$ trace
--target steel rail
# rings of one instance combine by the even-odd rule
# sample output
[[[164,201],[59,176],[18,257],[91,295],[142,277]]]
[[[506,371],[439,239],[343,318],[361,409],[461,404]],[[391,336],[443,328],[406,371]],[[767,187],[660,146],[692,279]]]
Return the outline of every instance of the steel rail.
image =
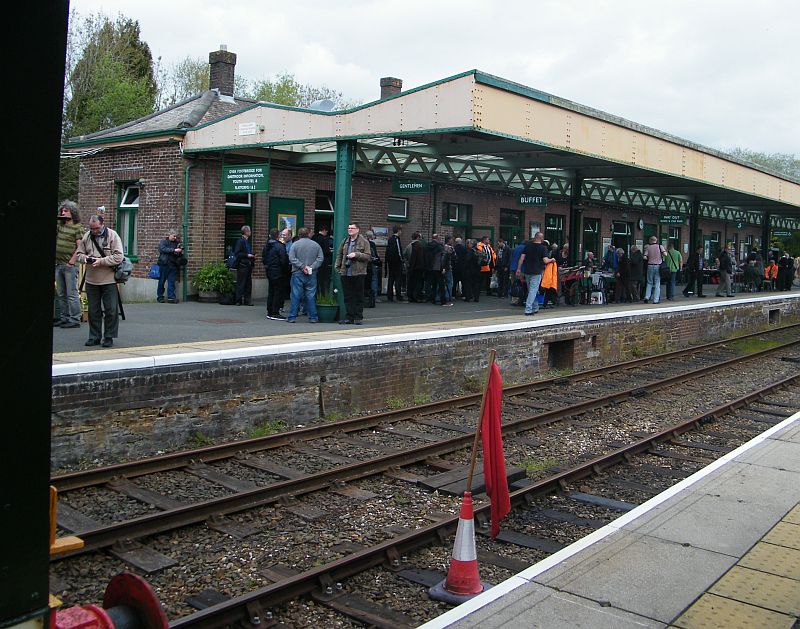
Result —
[[[325,584],[340,581],[429,545],[442,542],[456,530],[459,516],[455,515],[437,522],[270,585],[170,622],[170,629],[201,629],[232,625],[239,622],[256,626],[263,622],[264,610],[301,596],[308,595],[324,588]],[[769,393],[797,382],[800,378],[798,374],[775,382],[727,403],[661,430],[615,450],[533,483],[510,494],[512,504],[529,503],[538,496],[556,491],[567,483],[596,474],[634,455],[649,450],[656,444],[667,441],[700,425],[713,421],[730,412],[760,399]],[[474,505],[474,515],[479,525],[488,522],[490,507],[488,501]]]
[[[465,434],[423,445],[410,451],[401,451],[338,467],[314,474],[175,508],[153,513],[95,529],[73,532],[85,542],[82,549],[56,555],[52,560],[57,561],[110,546],[119,540],[135,539],[203,522],[212,515],[224,515],[273,503],[287,496],[294,497],[326,488],[340,481],[352,481],[384,472],[393,468],[423,461],[429,457],[450,453],[468,446],[474,438],[474,434]],[[514,433],[557,421],[562,418],[576,415],[636,396],[646,391],[655,391],[696,377],[707,372],[708,366],[703,367],[647,384],[628,388],[567,406],[549,410],[509,422],[501,427],[503,434]],[[740,356],[717,363],[714,367],[721,367],[747,360],[753,360],[800,343],[799,339],[741,357]]]
[[[239,453],[249,453],[281,447],[302,441],[332,436],[339,432],[349,433],[387,423],[393,423],[456,408],[480,403],[481,394],[477,393],[425,404],[414,407],[367,415],[324,425],[312,426],[271,435],[166,454],[134,461],[56,475],[51,478],[51,483],[61,492],[103,484],[119,477],[133,478],[137,476],[176,469],[201,461],[207,463],[231,457]],[[528,383],[504,387],[504,395],[518,395],[525,392],[545,389],[565,381],[578,381],[600,375],[607,375],[657,361],[662,361],[700,352],[731,342],[756,336],[780,332],[800,326],[796,323],[769,330],[750,333],[739,337],[704,344],[582,371],[565,376],[560,376],[538,380]]]

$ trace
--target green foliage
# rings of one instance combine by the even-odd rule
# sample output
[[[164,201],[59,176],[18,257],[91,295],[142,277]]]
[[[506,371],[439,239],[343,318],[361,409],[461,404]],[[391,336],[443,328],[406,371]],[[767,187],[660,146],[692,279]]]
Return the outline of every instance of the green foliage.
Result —
[[[319,305],[338,305],[338,300],[337,295],[335,290],[333,293],[319,291],[316,295],[316,303]]]
[[[191,283],[192,287],[198,291],[209,292],[215,291],[221,294],[229,294],[235,291],[235,284],[231,273],[224,261],[209,262],[202,267],[192,276]]]
[[[342,412],[334,411],[329,413],[324,416],[324,420],[328,422],[336,422],[340,421],[346,417]]]
[[[538,459],[528,458],[523,463],[523,467],[525,468],[527,476],[531,476],[538,472],[551,468],[558,465],[559,461],[554,458],[547,458],[539,460]]]
[[[431,395],[424,393],[419,393],[414,395],[413,401],[414,405],[420,405],[427,404],[431,402]]]
[[[155,108],[157,90],[151,53],[148,45],[140,40],[140,29],[138,21],[119,15],[113,23],[110,18],[99,14],[78,21],[77,26],[70,33],[65,98],[64,135],[69,137],[91,133],[122,124],[153,112]]]
[[[772,348],[782,344],[778,341],[755,337],[737,340],[729,344],[729,347],[735,350],[746,354],[749,353],[753,353]]]
[[[195,431],[190,438],[190,442],[197,447],[203,447],[208,446],[213,444],[213,439],[205,435],[199,431]]]
[[[251,431],[250,436],[252,438],[256,438],[263,437],[278,433],[285,429],[285,423],[279,420],[270,420],[265,423],[256,427]]]
[[[354,106],[356,103],[344,99],[341,92],[337,92],[325,86],[317,87],[307,84],[303,85],[298,82],[292,74],[284,72],[272,80],[255,81],[248,95],[253,99],[282,105],[307,108],[316,100],[328,99],[334,102],[334,109],[342,109]]]
[[[404,400],[395,396],[391,396],[386,399],[386,404],[387,408],[392,409],[398,409],[402,408],[406,405]]]

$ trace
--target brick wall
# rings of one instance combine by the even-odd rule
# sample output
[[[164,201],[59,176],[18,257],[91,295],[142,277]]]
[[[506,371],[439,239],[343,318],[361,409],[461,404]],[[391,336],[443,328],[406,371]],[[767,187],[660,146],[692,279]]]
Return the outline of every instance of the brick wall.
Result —
[[[584,369],[731,336],[736,333],[769,327],[769,310],[781,310],[781,323],[800,321],[800,300],[777,298],[772,301],[662,314],[623,316],[609,321],[577,323],[558,327],[389,344],[336,351],[320,351],[91,375],[53,377],[52,434],[52,459],[56,466],[100,455],[150,455],[167,446],[184,446],[196,432],[224,441],[271,420],[281,420],[291,426],[318,419],[320,412],[319,399],[323,397],[327,413],[336,412],[348,415],[386,407],[388,397],[400,398],[410,403],[418,395],[439,399],[480,389],[489,350],[496,349],[505,384],[522,383],[536,378],[549,369],[550,354],[566,344],[574,369]]]

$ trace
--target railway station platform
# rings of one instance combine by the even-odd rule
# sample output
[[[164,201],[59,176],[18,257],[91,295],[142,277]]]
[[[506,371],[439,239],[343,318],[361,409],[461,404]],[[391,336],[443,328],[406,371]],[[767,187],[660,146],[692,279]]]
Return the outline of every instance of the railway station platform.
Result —
[[[477,303],[456,302],[454,307],[447,308],[426,303],[380,302],[375,309],[365,309],[364,325],[310,324],[301,316],[295,324],[265,319],[265,303],[258,300],[253,308],[191,302],[176,305],[155,303],[137,303],[124,305],[127,319],[120,324],[120,335],[112,348],[84,347],[89,325],[84,323],[79,329],[55,329],[53,341],[53,376],[61,375],[200,362],[247,356],[270,355],[371,344],[396,342],[554,326],[579,322],[601,322],[625,316],[664,314],[739,304],[800,298],[800,291],[739,294],[733,297],[715,297],[709,284],[707,298],[683,297],[680,291],[673,301],[662,300],[659,304],[632,303],[595,305],[561,306],[541,310],[533,317],[524,316],[522,307],[510,305],[507,299],[484,297]]]
[[[796,629],[800,623],[800,411],[749,442],[599,530],[424,625],[423,629],[465,628],[496,629],[507,627],[607,629],[658,627],[749,629]]]

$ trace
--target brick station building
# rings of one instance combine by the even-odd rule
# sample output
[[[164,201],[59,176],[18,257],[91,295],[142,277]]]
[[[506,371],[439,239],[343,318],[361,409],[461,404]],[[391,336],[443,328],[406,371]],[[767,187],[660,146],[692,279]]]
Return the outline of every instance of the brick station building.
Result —
[[[600,257],[610,243],[628,250],[653,235],[673,239],[685,259],[695,244],[704,244],[709,256],[723,243],[732,242],[739,257],[769,238],[769,229],[797,227],[800,184],[787,177],[640,125],[474,70],[404,92],[399,78],[380,79],[380,100],[342,112],[330,111],[325,102],[307,110],[242,99],[233,94],[236,54],[223,50],[210,53],[210,89],[151,115],[108,130],[70,139],[63,150],[80,155],[79,201],[85,215],[101,206],[134,263],[134,275],[126,288],[128,299],[155,299],[155,290],[146,273],[158,257],[157,246],[170,227],[179,228],[190,260],[182,278],[184,298],[188,292],[186,280],[206,262],[223,259],[245,223],[253,227],[254,252],[259,253],[270,227],[331,227],[338,243],[345,235],[346,220],[375,230],[380,254],[393,225],[402,225],[404,245],[414,231],[469,237],[487,235],[516,243],[541,230],[551,243],[579,243],[570,250],[577,262],[590,250]],[[254,297],[266,294],[266,281],[261,263],[254,270]]]

